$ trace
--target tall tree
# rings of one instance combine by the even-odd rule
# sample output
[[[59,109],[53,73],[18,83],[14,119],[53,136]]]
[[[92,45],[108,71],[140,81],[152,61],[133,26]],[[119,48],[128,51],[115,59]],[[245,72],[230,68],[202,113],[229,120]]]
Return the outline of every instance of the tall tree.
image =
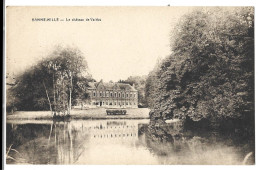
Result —
[[[188,116],[194,120],[198,120],[205,118],[211,120],[231,118],[248,119],[253,120],[254,114],[254,9],[250,7],[238,8],[204,8],[195,11],[183,17],[173,31],[171,39],[172,41],[172,54],[164,60],[154,74],[153,82],[157,82],[155,90],[157,95],[154,99],[154,103],[152,117],[160,117],[165,119],[173,117],[182,118]]]
[[[86,82],[89,80],[92,80],[91,76],[88,72],[88,67],[83,55],[78,49],[72,48],[63,48],[59,47],[51,53],[48,57],[44,59],[34,66],[24,72],[17,77],[17,83],[11,90],[13,95],[15,95],[19,102],[15,103],[18,110],[51,110],[58,113],[64,113],[70,110],[72,103],[76,100],[75,96],[85,95],[86,90],[85,92],[84,88],[79,88],[78,84],[83,81]]]

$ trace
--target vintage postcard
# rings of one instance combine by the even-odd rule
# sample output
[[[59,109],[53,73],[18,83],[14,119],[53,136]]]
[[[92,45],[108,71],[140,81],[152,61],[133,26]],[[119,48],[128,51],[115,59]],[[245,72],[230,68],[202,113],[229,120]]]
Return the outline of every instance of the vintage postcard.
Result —
[[[6,11],[6,75],[6,141],[5,160],[7,165],[15,164],[50,165],[176,165],[255,165],[255,98],[254,59],[255,52],[254,25],[254,6],[221,7],[116,7],[14,6],[7,6]]]

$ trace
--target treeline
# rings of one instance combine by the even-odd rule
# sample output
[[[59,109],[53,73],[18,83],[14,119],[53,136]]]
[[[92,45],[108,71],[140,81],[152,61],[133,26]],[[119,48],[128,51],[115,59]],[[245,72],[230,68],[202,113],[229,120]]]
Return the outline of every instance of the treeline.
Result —
[[[254,125],[254,8],[250,7],[222,8],[203,8],[194,11],[182,17],[172,32],[171,39],[171,44],[172,54],[163,60],[155,66],[154,70],[150,72],[147,79],[145,88],[147,103],[152,110],[150,114],[152,119],[169,119],[174,118],[185,119],[188,117],[194,121],[205,119],[213,121],[232,119],[238,119],[245,123]]]
[[[88,98],[88,92],[86,94],[87,82],[92,81],[91,75],[87,72],[88,68],[87,63],[84,58],[82,54],[78,49],[72,48],[67,48],[57,47],[48,57],[44,59],[39,62],[34,66],[28,69],[17,77],[14,85],[8,89],[7,94],[8,103],[7,104],[7,111],[16,110],[24,110],[28,111],[35,110],[51,110],[58,113],[63,112],[63,113],[67,112],[72,105],[77,102],[76,99],[83,99]]]

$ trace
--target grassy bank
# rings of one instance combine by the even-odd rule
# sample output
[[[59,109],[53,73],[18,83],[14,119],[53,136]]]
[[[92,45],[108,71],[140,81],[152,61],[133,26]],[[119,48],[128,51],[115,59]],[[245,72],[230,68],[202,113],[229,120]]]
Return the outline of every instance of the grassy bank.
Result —
[[[79,110],[75,109],[71,111],[71,118],[74,119],[144,119],[149,118],[149,111],[151,111],[147,108],[126,109],[123,109],[127,111],[126,115],[107,115],[106,110],[107,109],[101,108],[96,108],[98,109]],[[50,111],[18,111],[14,113],[6,116],[7,120],[20,119],[26,120],[43,119],[52,119],[52,115]]]

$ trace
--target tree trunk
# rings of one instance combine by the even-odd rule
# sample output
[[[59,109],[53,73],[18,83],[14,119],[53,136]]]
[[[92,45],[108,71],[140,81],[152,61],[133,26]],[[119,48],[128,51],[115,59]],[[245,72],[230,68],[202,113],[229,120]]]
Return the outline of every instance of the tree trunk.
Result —
[[[62,103],[63,107],[62,110],[64,117],[65,115],[66,110],[65,107],[66,109],[65,100],[67,101],[65,96],[64,83],[64,76],[61,76],[62,82],[62,94],[61,92],[62,96],[61,95],[62,99],[61,97],[62,101]]]
[[[48,92],[45,85],[44,80],[43,83],[45,90],[47,98],[49,103],[50,110],[52,113],[52,109],[50,100],[48,94]]]
[[[69,99],[69,110],[68,114],[70,115],[71,111],[72,103],[71,105],[72,101],[71,102],[72,98],[71,100],[72,91],[72,74],[70,75],[71,79],[70,84],[71,82],[70,86],[70,90]]]
[[[54,100],[54,116],[56,116],[56,100],[55,93],[56,91],[55,86],[54,73],[53,74],[53,86]]]

